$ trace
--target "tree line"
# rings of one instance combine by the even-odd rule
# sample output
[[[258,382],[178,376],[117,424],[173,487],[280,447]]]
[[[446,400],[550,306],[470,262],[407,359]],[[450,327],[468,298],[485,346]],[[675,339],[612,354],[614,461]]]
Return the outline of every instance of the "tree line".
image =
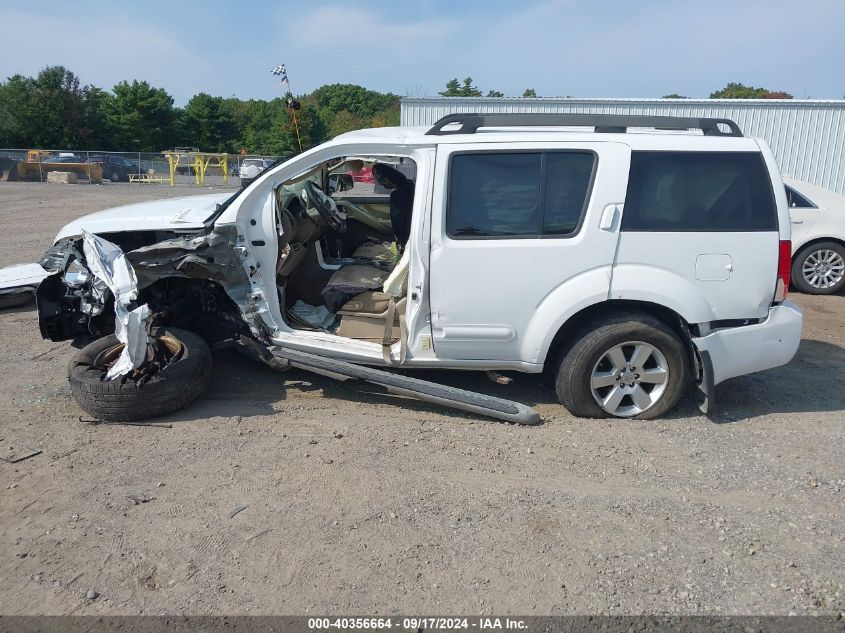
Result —
[[[311,147],[344,132],[367,127],[399,125],[400,95],[376,92],[353,84],[329,84],[296,98],[299,109],[291,112],[281,96],[272,100],[225,98],[202,93],[193,96],[184,107],[177,107],[167,91],[143,81],[122,81],[109,90],[82,84],[72,71],[62,66],[43,68],[34,78],[17,74],[0,83],[0,148],[39,148],[157,152],[180,146],[196,147],[202,151],[275,155],[290,155],[298,152],[299,144],[292,114],[296,116],[302,148]],[[793,98],[789,93],[729,83],[722,89],[711,94],[710,98]],[[468,76],[461,82],[456,78],[449,81],[439,95],[504,97],[501,91],[491,89],[484,95]],[[537,97],[535,89],[527,88],[522,97]],[[663,98],[686,98],[676,93]]]
[[[735,82],[731,82],[721,89],[710,94],[710,99],[793,99],[792,95],[784,91],[772,91],[766,88],[749,86]],[[496,90],[489,90],[486,94],[474,84],[472,77],[467,77],[460,81],[456,78],[448,81],[444,90],[437,94],[448,97],[505,97],[503,92]],[[526,88],[520,97],[539,97],[534,88]],[[665,95],[660,98],[678,98],[685,99],[689,97],[674,93]]]
[[[41,148],[156,152],[180,146],[195,147],[203,151],[276,155],[289,155],[298,152],[299,146],[292,116],[282,96],[271,100],[224,98],[202,93],[193,96],[184,107],[175,107],[173,97],[163,89],[138,80],[120,82],[109,91],[90,85],[83,86],[73,72],[61,66],[43,68],[35,78],[15,75],[0,83],[0,148]],[[299,108],[295,113],[303,148],[311,147],[339,134],[356,129],[399,124],[399,95],[383,93],[348,84],[330,84],[295,98]]]

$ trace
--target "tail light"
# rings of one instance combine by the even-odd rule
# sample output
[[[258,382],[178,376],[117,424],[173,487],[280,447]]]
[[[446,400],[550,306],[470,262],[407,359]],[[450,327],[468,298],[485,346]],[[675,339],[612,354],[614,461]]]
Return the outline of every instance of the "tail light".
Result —
[[[791,266],[791,240],[781,240],[779,243],[779,250],[777,274],[777,283],[774,298],[774,303],[779,303],[785,300],[787,296],[789,287]]]

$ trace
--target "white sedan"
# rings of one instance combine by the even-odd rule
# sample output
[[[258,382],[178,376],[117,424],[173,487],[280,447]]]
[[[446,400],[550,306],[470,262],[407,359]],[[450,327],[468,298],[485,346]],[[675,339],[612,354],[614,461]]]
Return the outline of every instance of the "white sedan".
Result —
[[[845,196],[808,183],[784,177],[792,226],[792,266],[791,277],[793,285],[802,292],[810,294],[833,294],[845,289]]]

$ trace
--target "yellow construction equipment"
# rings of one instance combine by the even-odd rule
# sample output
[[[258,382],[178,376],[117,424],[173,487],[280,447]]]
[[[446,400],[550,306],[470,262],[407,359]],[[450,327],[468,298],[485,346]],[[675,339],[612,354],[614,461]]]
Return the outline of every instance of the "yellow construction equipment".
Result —
[[[9,169],[8,180],[46,180],[48,173],[57,171],[74,173],[78,176],[97,183],[102,182],[102,164],[95,162],[88,162],[80,157],[70,156],[58,156],[51,152],[34,149],[27,151],[27,159],[12,164]]]
[[[221,169],[225,185],[228,184],[228,153],[209,153],[192,151],[188,152],[175,151],[165,153],[169,166],[170,185],[175,186],[175,177],[179,168],[187,168],[189,173],[193,173],[196,185],[202,185],[207,171],[209,167]]]

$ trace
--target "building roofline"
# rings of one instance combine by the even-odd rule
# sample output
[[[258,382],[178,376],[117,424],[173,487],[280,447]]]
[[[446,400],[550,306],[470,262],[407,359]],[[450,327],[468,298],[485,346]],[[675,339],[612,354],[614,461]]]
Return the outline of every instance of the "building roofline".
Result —
[[[487,104],[528,103],[548,104],[552,103],[569,104],[610,104],[615,103],[709,105],[723,104],[738,105],[801,106],[813,105],[845,107],[845,100],[825,99],[744,99],[670,98],[587,98],[565,97],[456,97],[429,96],[425,97],[401,97],[401,104],[432,103],[436,102],[447,103],[483,103]]]

